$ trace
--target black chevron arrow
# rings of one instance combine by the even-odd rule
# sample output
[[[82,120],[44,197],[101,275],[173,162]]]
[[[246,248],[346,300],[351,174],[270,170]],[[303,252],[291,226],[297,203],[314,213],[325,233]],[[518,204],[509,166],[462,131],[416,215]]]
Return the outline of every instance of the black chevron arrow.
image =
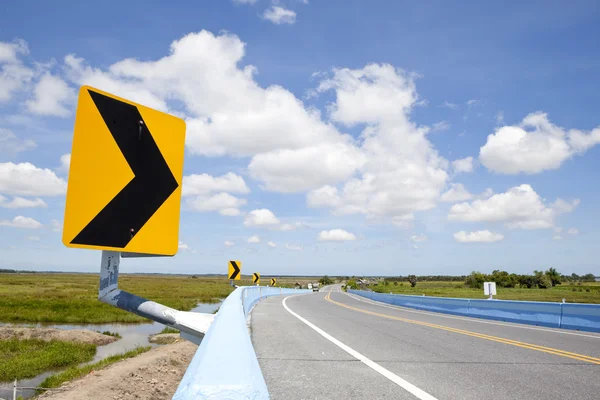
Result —
[[[257,283],[259,279],[258,273],[257,275],[256,273],[252,275],[254,275],[254,278],[253,283]]]
[[[271,286],[275,286],[276,282],[276,280],[275,279],[271,279]]]
[[[111,134],[134,174],[134,178],[93,218],[71,242],[73,244],[82,244],[120,248],[124,248],[169,197],[178,187],[178,183],[160,151],[147,125],[144,121],[137,107],[89,90],[88,91]],[[98,171],[102,170],[103,166],[98,164]]]
[[[231,275],[229,279],[233,280],[234,279],[237,277],[240,271],[240,269],[235,261],[230,261],[230,263],[232,266],[234,270],[233,274]]]

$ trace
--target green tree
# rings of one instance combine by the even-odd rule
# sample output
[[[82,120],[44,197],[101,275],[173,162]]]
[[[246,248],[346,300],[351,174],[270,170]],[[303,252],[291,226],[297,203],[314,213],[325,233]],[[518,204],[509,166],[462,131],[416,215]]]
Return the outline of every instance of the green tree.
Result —
[[[347,281],[346,286],[347,288],[356,290],[357,288],[358,290],[358,286],[355,279],[351,279]]]
[[[519,275],[517,276],[519,287],[522,288],[532,288],[535,284],[534,279],[532,276],[528,275]]]
[[[329,285],[334,283],[334,281],[326,275],[324,277],[319,280],[319,283],[324,286],[325,285]]]
[[[595,282],[595,278],[594,274],[590,273],[585,275],[584,275],[581,277],[582,281],[587,282]]]
[[[534,279],[535,285],[539,288],[543,288],[543,289],[552,287],[552,282],[551,280],[544,272],[535,270],[534,273]]]
[[[483,284],[487,279],[487,275],[477,271],[473,271],[470,275],[466,277],[465,284],[467,286],[471,288],[475,288],[479,289],[483,288]]]
[[[417,279],[416,275],[409,275],[407,279],[408,279],[408,281],[411,285],[411,287],[415,287],[417,283]]]
[[[547,277],[551,280],[552,284],[552,286],[560,285],[562,283],[561,280],[561,274],[554,268],[549,268],[545,273]]]

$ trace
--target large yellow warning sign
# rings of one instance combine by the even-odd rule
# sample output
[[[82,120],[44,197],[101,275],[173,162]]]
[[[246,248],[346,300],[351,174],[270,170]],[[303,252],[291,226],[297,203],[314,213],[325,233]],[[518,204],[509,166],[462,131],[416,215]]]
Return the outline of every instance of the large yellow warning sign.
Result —
[[[80,90],[74,129],[66,202],[63,233],[63,243],[69,247],[110,250],[160,255],[175,255],[178,249],[178,240],[186,122],[179,118],[132,102],[84,85]]]

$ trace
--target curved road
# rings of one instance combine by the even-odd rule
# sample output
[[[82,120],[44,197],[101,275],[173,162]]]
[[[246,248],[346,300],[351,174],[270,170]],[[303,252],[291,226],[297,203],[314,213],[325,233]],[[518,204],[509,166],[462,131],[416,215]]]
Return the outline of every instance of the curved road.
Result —
[[[336,285],[317,293],[284,297],[273,297],[262,301],[253,309],[251,322],[252,340],[272,399],[428,399],[600,399],[600,335],[447,315],[391,306],[342,292]]]

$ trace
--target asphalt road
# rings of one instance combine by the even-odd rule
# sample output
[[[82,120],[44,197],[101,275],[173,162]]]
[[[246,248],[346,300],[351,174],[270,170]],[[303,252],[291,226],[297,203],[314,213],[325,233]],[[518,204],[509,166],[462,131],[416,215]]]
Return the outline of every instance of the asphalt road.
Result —
[[[262,301],[253,309],[251,322],[252,340],[272,399],[439,399],[600,399],[600,335],[596,334],[474,319],[420,311],[387,305],[344,293],[333,287],[317,293],[287,297],[273,297]]]

